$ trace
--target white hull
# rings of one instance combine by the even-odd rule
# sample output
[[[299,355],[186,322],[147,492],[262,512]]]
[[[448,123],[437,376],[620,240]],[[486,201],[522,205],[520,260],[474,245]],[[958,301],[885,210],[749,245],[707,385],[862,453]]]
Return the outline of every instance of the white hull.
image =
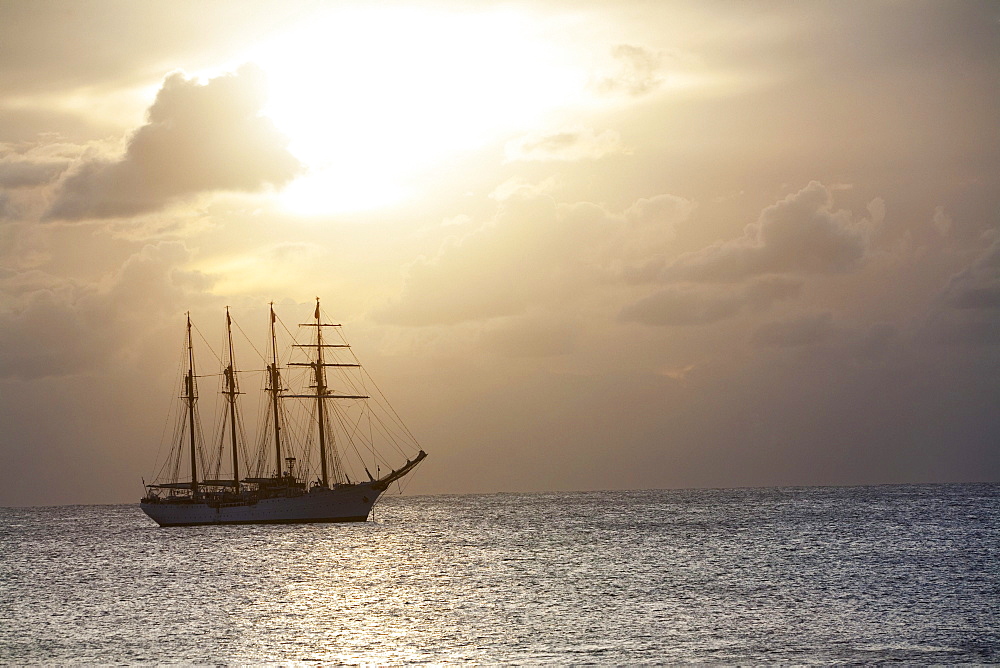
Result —
[[[139,507],[160,526],[173,526],[219,524],[290,523],[342,522],[365,521],[384,486],[374,482],[337,486],[331,489],[315,488],[300,496],[268,498],[249,503],[231,504],[156,502],[143,501]]]

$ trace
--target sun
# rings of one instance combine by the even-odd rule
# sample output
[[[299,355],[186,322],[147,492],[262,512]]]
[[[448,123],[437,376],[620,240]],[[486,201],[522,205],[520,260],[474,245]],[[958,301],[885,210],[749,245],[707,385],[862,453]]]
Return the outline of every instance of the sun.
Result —
[[[269,101],[265,112],[291,140],[290,150],[307,166],[308,174],[282,194],[285,207],[308,214],[384,207],[407,197],[411,178],[443,158],[536,127],[547,115],[578,98],[586,87],[586,74],[558,44],[545,36],[532,17],[506,8],[476,12],[450,12],[414,7],[335,9],[314,16],[245,54],[268,74]]]

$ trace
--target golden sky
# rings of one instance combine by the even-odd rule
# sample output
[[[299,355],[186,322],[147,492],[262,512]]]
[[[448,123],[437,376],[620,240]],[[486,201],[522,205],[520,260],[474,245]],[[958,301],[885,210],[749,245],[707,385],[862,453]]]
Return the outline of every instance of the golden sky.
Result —
[[[134,502],[155,463],[187,310],[207,333],[221,328],[226,304],[245,329],[265,333],[267,302],[280,304],[291,323],[318,295],[430,456],[407,489],[414,493],[1000,480],[1000,6],[992,2],[384,2],[93,2],[23,0],[0,5],[0,505]]]

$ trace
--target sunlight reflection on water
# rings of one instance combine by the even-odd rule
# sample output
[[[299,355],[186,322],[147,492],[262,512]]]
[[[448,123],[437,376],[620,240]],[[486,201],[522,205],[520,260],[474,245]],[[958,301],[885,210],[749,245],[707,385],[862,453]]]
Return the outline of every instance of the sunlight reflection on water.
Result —
[[[0,509],[0,660],[13,663],[467,663],[530,663],[795,662],[987,662],[1000,660],[996,590],[1000,587],[1000,486],[949,486],[528,494],[388,498],[372,523],[331,525],[156,528],[133,506]]]

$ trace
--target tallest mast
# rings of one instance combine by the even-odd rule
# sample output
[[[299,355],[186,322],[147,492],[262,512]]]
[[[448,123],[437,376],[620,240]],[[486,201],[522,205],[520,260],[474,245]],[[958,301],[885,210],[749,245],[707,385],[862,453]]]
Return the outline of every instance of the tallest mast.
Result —
[[[327,458],[330,436],[327,430],[326,400],[368,399],[368,395],[353,395],[331,392],[326,382],[325,367],[358,367],[358,363],[328,363],[324,361],[324,350],[328,348],[350,348],[349,344],[328,344],[323,341],[323,327],[340,327],[336,324],[322,323],[321,318],[319,299],[317,298],[314,321],[310,323],[300,323],[300,326],[317,327],[316,344],[293,344],[297,347],[316,349],[315,362],[291,362],[288,366],[308,366],[312,371],[315,394],[299,394],[281,395],[286,398],[307,398],[316,400],[321,466],[321,484],[325,487],[329,487],[330,476]],[[335,444],[333,450],[333,461],[335,482],[341,482],[341,468]]]
[[[186,379],[186,398],[188,406],[190,445],[191,490],[193,499],[198,496],[199,490],[197,478],[197,468],[195,422],[195,405],[196,401],[195,380],[192,334],[192,326],[189,311],[187,317],[187,340],[189,367]]]
[[[239,472],[236,403],[238,392],[234,362],[233,342],[231,328],[231,319],[228,305],[226,309],[227,333],[229,363],[225,370],[225,375],[227,388],[225,392],[229,406],[229,415],[232,455],[233,483],[236,493],[240,492],[240,479]]]
[[[315,374],[318,420],[322,483],[324,487],[329,487],[326,451],[325,409],[324,401],[327,391],[324,374],[322,329],[319,298],[317,299],[315,314],[317,333],[317,357],[314,369]]]
[[[281,430],[280,418],[279,399],[281,388],[277,357],[276,346],[275,324],[276,318],[272,302],[270,306],[270,326],[272,361],[268,367],[269,383],[269,391],[271,395],[272,413],[274,424],[274,440],[276,459],[276,476],[280,477],[282,473],[282,459],[280,430]]]

